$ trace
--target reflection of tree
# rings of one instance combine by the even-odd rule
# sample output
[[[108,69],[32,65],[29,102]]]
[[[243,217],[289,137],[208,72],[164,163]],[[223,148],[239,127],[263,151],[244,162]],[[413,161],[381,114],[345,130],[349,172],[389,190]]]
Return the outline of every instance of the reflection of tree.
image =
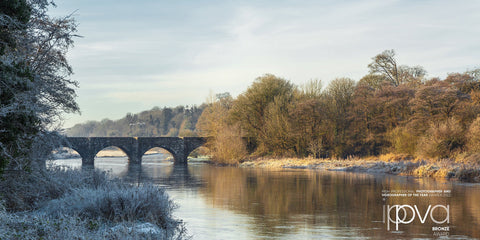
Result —
[[[462,234],[475,237],[476,238],[480,238],[480,206],[479,202],[480,196],[480,189],[477,184],[474,190],[473,187],[463,187],[459,188],[452,192],[452,195],[460,199],[451,200],[456,202],[453,205],[451,202],[451,208],[453,208],[452,218],[452,222],[456,225],[462,225],[450,233]]]
[[[400,236],[387,232],[385,226],[382,222],[382,205],[387,204],[415,204],[420,209],[426,210],[430,204],[449,204],[451,218],[457,234],[467,234],[474,237],[479,237],[480,229],[463,223],[472,223],[471,219],[478,219],[480,207],[476,205],[480,192],[466,194],[454,190],[451,198],[439,197],[409,198],[389,198],[384,202],[381,196],[382,190],[397,189],[403,190],[410,189],[455,189],[456,186],[448,186],[434,181],[420,182],[401,177],[390,177],[338,172],[304,171],[270,171],[249,169],[227,168],[209,168],[209,171],[202,171],[201,177],[206,181],[206,187],[201,190],[208,202],[215,206],[224,208],[252,216],[254,229],[262,236],[276,236],[287,233],[295,233],[306,225],[313,227],[332,227],[336,229],[348,228],[348,231],[338,231],[343,236],[350,233],[352,237],[364,236],[385,238],[394,237],[412,237],[418,234],[432,234],[431,222],[403,225],[404,233]],[[377,230],[371,232],[372,227]],[[364,229],[354,231],[353,229]]]

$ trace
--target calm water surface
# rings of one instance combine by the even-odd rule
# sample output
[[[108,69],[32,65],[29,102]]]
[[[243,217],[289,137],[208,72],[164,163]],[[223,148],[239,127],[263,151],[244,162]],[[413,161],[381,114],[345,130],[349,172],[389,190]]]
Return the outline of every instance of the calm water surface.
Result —
[[[166,160],[163,154],[144,156],[141,167],[129,166],[126,157],[100,158],[95,159],[95,167],[110,171],[113,175],[134,183],[151,182],[167,188],[169,194],[179,206],[175,213],[177,217],[184,220],[193,239],[393,239],[427,239],[445,235],[452,239],[480,238],[480,185],[406,177],[312,170],[275,170],[216,167],[200,162],[190,161],[188,166],[176,166]],[[400,224],[397,232],[393,222],[388,230],[384,220],[384,206],[407,205],[419,209],[414,219],[406,207],[407,217],[400,211],[400,219],[413,220],[407,224]],[[437,207],[431,216],[439,222],[448,218],[449,222],[438,225],[432,222],[428,208],[432,209],[435,205],[448,206],[448,217],[445,208]],[[56,160],[54,164],[64,164],[80,168],[80,159]],[[407,194],[406,198],[383,194]],[[391,218],[395,220],[395,211],[391,211]],[[419,192],[422,190],[434,190],[434,192]],[[434,230],[436,226],[449,227]],[[422,224],[420,218],[427,217]]]

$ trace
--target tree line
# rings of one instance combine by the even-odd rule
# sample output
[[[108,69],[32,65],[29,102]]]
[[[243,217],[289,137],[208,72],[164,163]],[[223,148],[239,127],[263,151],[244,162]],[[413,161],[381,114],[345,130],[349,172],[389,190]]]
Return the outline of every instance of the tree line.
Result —
[[[460,73],[451,73],[444,79],[426,77],[426,71],[420,66],[401,65],[397,62],[394,50],[387,50],[372,58],[372,62],[368,65],[369,73],[358,81],[347,78],[338,78],[333,80],[324,88],[320,80],[313,80],[301,86],[297,86],[285,79],[269,74],[257,78],[246,91],[234,99],[226,94],[209,100],[197,124],[197,130],[200,136],[213,136],[208,145],[212,157],[220,162],[235,163],[247,158],[268,156],[277,157],[312,157],[345,158],[349,156],[373,156],[388,153],[402,154],[411,157],[442,158],[466,157],[480,151],[480,72],[480,68]]]
[[[137,114],[127,113],[126,116],[118,120],[105,119],[101,121],[89,121],[85,123],[76,125],[66,130],[67,136],[86,137],[147,137],[157,137],[161,136],[172,137],[180,136],[187,137],[196,135],[195,128],[197,122],[203,110],[204,106],[202,105],[198,107],[194,106],[190,107],[186,106],[178,106],[174,108],[165,107],[161,109],[159,107],[155,107],[150,110],[141,112]]]

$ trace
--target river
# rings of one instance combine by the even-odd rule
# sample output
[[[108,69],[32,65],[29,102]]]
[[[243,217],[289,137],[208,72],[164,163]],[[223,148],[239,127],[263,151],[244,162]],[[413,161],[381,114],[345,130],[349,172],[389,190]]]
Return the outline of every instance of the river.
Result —
[[[95,159],[95,167],[109,171],[114,176],[122,178],[133,183],[151,182],[166,188],[169,194],[179,206],[174,215],[184,221],[193,239],[388,239],[408,239],[417,238],[426,239],[447,236],[452,239],[480,238],[480,184],[472,184],[430,179],[398,176],[299,169],[274,170],[227,167],[218,167],[198,161],[189,161],[188,166],[177,166],[166,160],[166,156],[162,154],[145,155],[141,166],[129,166],[127,157],[104,157]],[[63,159],[54,161],[54,164],[67,165],[80,168],[80,159]]]

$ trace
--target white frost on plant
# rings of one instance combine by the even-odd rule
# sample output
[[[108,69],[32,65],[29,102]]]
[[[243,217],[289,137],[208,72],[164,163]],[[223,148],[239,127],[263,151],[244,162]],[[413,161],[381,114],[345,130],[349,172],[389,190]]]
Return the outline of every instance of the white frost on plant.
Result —
[[[151,223],[145,222],[147,223],[138,223],[133,226],[125,226],[125,224],[120,224],[109,229],[113,232],[121,232],[126,231],[134,234],[155,235],[163,235],[165,234],[163,230],[157,226]]]
[[[31,144],[38,144],[44,142],[48,137],[53,136],[49,132],[53,130],[58,130],[62,120],[61,115],[65,112],[70,113],[79,112],[79,108],[75,100],[78,83],[70,78],[73,73],[72,68],[67,61],[66,53],[73,45],[73,39],[79,36],[75,34],[77,25],[72,15],[61,18],[54,18],[47,15],[48,7],[55,5],[52,1],[40,0],[25,0],[30,7],[30,17],[26,24],[5,14],[0,14],[0,29],[14,40],[13,44],[1,42],[2,50],[0,57],[0,93],[3,99],[0,103],[0,134],[13,134],[14,138],[0,144],[0,159],[8,159],[10,170],[16,170],[29,168],[31,163],[45,158],[45,153],[31,150]],[[7,127],[12,115],[29,119],[35,117],[35,121],[17,122],[15,127]],[[56,137],[47,141],[57,141],[58,145],[58,138]],[[26,152],[20,157],[19,152]]]
[[[33,185],[29,180],[25,183],[18,182],[8,182],[0,187],[11,201],[0,203],[0,239],[71,239],[73,235],[79,239],[189,239],[183,222],[173,217],[172,213],[176,206],[165,191],[157,186],[150,184],[135,186],[116,180],[109,179],[105,173],[97,170],[87,171],[80,171],[57,167],[46,171],[46,176],[28,176],[39,184]],[[2,210],[2,206],[17,204],[17,195],[19,188],[26,199],[35,198],[37,203],[33,209],[13,213]]]

